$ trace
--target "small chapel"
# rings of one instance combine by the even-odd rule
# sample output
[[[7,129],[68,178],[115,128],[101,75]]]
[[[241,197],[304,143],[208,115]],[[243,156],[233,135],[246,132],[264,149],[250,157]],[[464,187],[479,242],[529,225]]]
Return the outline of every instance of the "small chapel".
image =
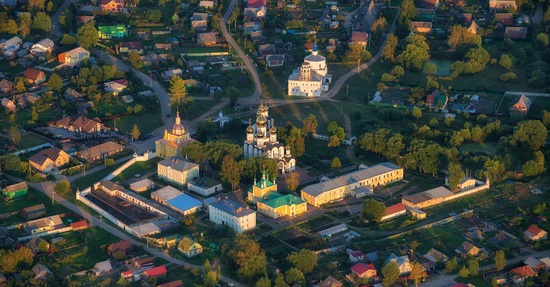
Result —
[[[268,158],[276,159],[278,168],[281,173],[287,173],[296,169],[296,159],[291,155],[290,146],[285,146],[277,140],[277,128],[275,127],[273,119],[269,122],[268,107],[262,103],[261,103],[256,114],[257,115],[255,124],[253,125],[251,120],[249,120],[249,125],[246,130],[246,139],[243,145],[243,149],[244,157],[246,158],[265,155]]]
[[[179,109],[176,114],[175,123],[173,126],[171,131],[165,130],[163,139],[160,139],[155,142],[156,146],[157,156],[161,158],[167,158],[180,155],[184,147],[188,145],[192,140],[190,137],[189,132],[185,130],[185,128],[181,122],[180,113],[179,115]]]

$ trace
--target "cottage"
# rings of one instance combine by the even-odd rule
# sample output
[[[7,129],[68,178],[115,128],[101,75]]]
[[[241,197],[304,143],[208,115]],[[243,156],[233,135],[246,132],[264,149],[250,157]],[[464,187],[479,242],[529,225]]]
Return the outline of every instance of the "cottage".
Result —
[[[518,245],[519,243],[519,239],[505,231],[499,231],[494,237],[490,239],[491,242],[499,246],[504,247],[513,247]]]
[[[35,274],[34,279],[39,280],[45,280],[49,275],[53,275],[53,273],[45,266],[41,264],[37,264],[31,268],[31,271]]]
[[[266,17],[267,8],[264,6],[258,8],[250,7],[245,8],[243,13],[245,20],[260,20]]]
[[[499,21],[501,25],[506,26],[510,26],[514,24],[514,22],[513,13],[495,13],[494,15],[495,19]]]
[[[79,114],[80,115],[75,115],[66,117],[54,122],[49,123],[50,126],[54,126],[65,129],[71,132],[91,134],[105,132],[109,130],[109,128],[97,120],[92,120],[83,115]]]
[[[124,5],[124,1],[122,0],[101,0],[100,5],[100,7],[101,11],[106,12],[123,12]]]
[[[119,45],[119,52],[122,53],[128,53],[132,51],[134,51],[140,54],[144,53],[143,52],[143,43],[141,42],[120,42]]]
[[[147,257],[135,261],[135,266],[141,270],[152,269],[150,268],[154,267],[154,258],[152,257]]]
[[[364,48],[366,47],[368,38],[368,33],[364,32],[357,31],[353,31],[351,37],[350,44],[356,44],[361,46]]]
[[[377,271],[373,264],[362,263],[358,263],[351,267],[351,272],[360,278],[365,279],[377,278]]]
[[[413,21],[411,22],[412,28],[412,32],[415,33],[431,33],[432,31],[432,23],[430,22]]]
[[[209,0],[201,0],[199,3],[199,7],[205,9],[209,10],[214,8],[215,4],[215,1]]]
[[[76,153],[76,156],[88,162],[93,162],[101,160],[107,157],[112,156],[119,153],[124,151],[125,147],[117,143],[110,141],[94,146]]]
[[[31,250],[32,252],[36,254],[40,252],[40,245],[44,246],[42,248],[50,249],[50,245],[48,242],[41,238],[37,237],[33,237],[29,242],[27,242],[25,246]]]
[[[191,19],[191,27],[197,32],[206,32],[208,29],[208,14],[206,13],[194,13]]]
[[[267,66],[271,68],[274,67],[279,67],[284,65],[285,59],[284,55],[279,55],[267,55],[266,58],[266,62]]]
[[[183,253],[186,257],[190,258],[198,255],[203,253],[203,247],[198,243],[188,237],[184,237],[180,242],[178,245],[178,250]]]
[[[125,25],[117,25],[115,26],[99,26],[98,29],[98,35],[100,39],[108,39],[119,38],[123,38],[128,36],[128,31]]]
[[[33,168],[43,173],[47,173],[52,171],[56,168],[58,168],[70,162],[70,156],[64,151],[56,147],[53,147],[40,151],[29,158],[29,165]]]
[[[461,256],[462,258],[466,258],[470,256],[475,256],[479,254],[481,250],[477,247],[471,243],[467,241],[464,241],[460,246],[455,249],[455,252]]]
[[[524,263],[525,264],[529,266],[536,272],[538,272],[545,271],[547,267],[545,263],[540,260],[531,256],[525,260]]]
[[[11,38],[2,42],[0,42],[0,49],[7,50],[17,50],[20,48],[22,41],[22,39],[17,36],[15,36]]]
[[[510,273],[513,277],[513,282],[516,284],[524,284],[526,280],[532,277],[536,277],[537,275],[535,271],[530,266],[526,265],[524,266],[518,267],[511,270]]]
[[[349,249],[347,251],[350,262],[353,263],[359,262],[364,260],[365,258],[365,254],[361,251],[353,251]]]
[[[9,112],[14,112],[16,109],[15,103],[8,98],[2,98],[1,103],[2,106]]]
[[[115,243],[112,243],[112,244],[108,246],[108,251],[111,256],[113,256],[116,254],[114,253],[120,252],[124,253],[126,255],[131,252],[133,251],[133,246],[129,239]]]
[[[526,39],[527,37],[528,28],[526,27],[506,27],[505,32],[505,37],[511,39]]]
[[[32,235],[41,233],[54,230],[65,227],[59,215],[55,215],[46,217],[26,222],[22,226],[24,230],[25,230],[27,234]]]
[[[112,92],[116,94],[122,93],[121,92],[125,89],[126,89],[128,85],[128,81],[125,79],[121,79],[117,80],[111,81],[104,83],[104,89],[106,93]]]
[[[530,241],[537,241],[546,240],[548,235],[546,231],[541,229],[537,225],[533,224],[524,232],[524,234],[525,238]]]
[[[521,114],[526,115],[529,111],[530,107],[532,103],[531,99],[522,94],[521,96],[510,103],[509,111],[512,115],[513,113],[517,114]]]
[[[211,46],[216,44],[217,42],[216,34],[211,32],[209,33],[201,33],[197,35],[198,39],[197,40],[197,44],[204,46]]]
[[[245,33],[249,34],[252,32],[261,31],[261,26],[259,22],[255,21],[245,21],[243,25],[243,29],[245,32]]]
[[[53,41],[49,38],[45,38],[32,46],[30,51],[32,55],[43,56],[52,53],[55,45]]]
[[[431,248],[427,253],[423,255],[423,257],[434,264],[441,263],[448,261],[448,257],[446,255],[439,251],[433,248]]]
[[[151,269],[147,270],[143,272],[143,276],[146,278],[157,278],[166,276],[167,272],[166,266],[162,265],[161,266],[155,267]]]
[[[23,76],[27,79],[30,84],[39,84],[45,81],[46,81],[46,74],[42,71],[31,68],[27,68]]]
[[[32,220],[40,217],[45,215],[47,211],[47,210],[43,203],[29,207],[20,210],[19,213],[25,220]]]
[[[326,279],[321,281],[316,287],[343,287],[343,283],[339,281],[333,277],[332,276],[328,276]]]
[[[19,183],[7,186],[6,187],[2,189],[2,195],[7,199],[12,199],[24,196],[28,193],[28,186],[26,182],[21,182]]]
[[[260,45],[258,48],[259,54],[264,57],[268,56],[269,55],[273,55],[275,52],[276,48],[274,44],[263,44],[265,45]]]
[[[14,86],[14,83],[6,79],[2,79],[0,82],[0,92],[6,94],[12,93],[11,92]]]
[[[399,269],[400,273],[400,275],[405,275],[403,274],[411,273],[410,272],[412,268],[410,264],[410,260],[408,256],[407,255],[401,256],[400,257],[392,253],[385,262],[384,265],[386,265],[391,262],[395,262],[397,265]]]
[[[107,275],[113,270],[110,260],[104,260],[106,261],[99,262],[95,264],[93,270],[92,268],[92,272],[97,276]]]
[[[90,58],[90,52],[82,47],[78,47],[76,48],[66,52],[60,53],[58,56],[58,61],[64,65],[67,66],[75,66],[79,64],[81,62],[85,60]]]
[[[29,105],[33,105],[41,98],[32,93],[21,93],[23,94],[18,94],[14,96],[17,103],[18,104],[22,107],[25,108],[29,106]]]
[[[510,10],[510,9],[514,11],[518,9],[516,2],[513,0],[489,0],[489,7],[491,11],[500,10]]]

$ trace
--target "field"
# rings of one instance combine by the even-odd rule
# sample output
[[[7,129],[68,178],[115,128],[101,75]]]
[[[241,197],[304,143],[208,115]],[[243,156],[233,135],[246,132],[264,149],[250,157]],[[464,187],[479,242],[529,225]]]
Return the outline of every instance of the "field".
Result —
[[[21,140],[18,146],[19,149],[25,149],[29,148],[49,142],[46,139],[33,133],[27,133],[27,134],[21,137]]]
[[[78,189],[82,190],[101,180],[102,179],[110,173],[115,170],[123,164],[124,163],[119,163],[112,166],[107,167],[91,174],[87,174],[86,176],[83,176],[73,181],[72,184],[73,189],[80,188]]]
[[[161,160],[159,159],[161,158],[156,158],[148,161],[136,162],[126,169],[113,179],[113,181],[125,181],[136,176],[138,174],[143,175],[145,174],[156,170],[156,163]]]
[[[463,152],[467,151],[471,153],[486,153],[489,155],[494,155],[496,152],[497,144],[499,143],[493,142],[490,142],[486,143],[465,143],[460,146],[459,151]]]
[[[116,128],[122,133],[131,133],[134,125],[136,124],[140,130],[141,136],[151,132],[160,127],[164,125],[163,124],[160,113],[160,109],[157,109],[153,111],[148,111],[143,114],[132,114],[128,116],[116,119]],[[108,126],[115,126],[115,120],[110,120],[105,122]]]
[[[326,126],[332,121],[336,121],[340,127],[344,127],[344,120],[341,114],[342,105],[331,102],[323,101],[324,102],[302,103],[290,104],[284,106],[271,108],[269,114],[276,120],[275,124],[279,127],[283,126],[289,121],[300,128],[303,126],[302,121],[310,114],[315,114],[318,124],[317,133],[322,134],[326,134]]]

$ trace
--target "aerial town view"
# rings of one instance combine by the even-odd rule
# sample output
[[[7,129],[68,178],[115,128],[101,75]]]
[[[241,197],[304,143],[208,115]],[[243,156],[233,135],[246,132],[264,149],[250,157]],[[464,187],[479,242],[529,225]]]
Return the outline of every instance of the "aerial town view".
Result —
[[[55,286],[240,287],[481,287],[550,286],[550,61],[550,1],[534,0],[0,0],[0,287]]]

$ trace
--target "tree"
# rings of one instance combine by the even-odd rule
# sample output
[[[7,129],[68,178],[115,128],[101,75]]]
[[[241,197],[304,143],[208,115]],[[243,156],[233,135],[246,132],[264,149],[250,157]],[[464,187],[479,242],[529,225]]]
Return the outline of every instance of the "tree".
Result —
[[[51,30],[52,26],[51,20],[49,16],[44,12],[38,12],[35,16],[33,21],[32,28],[33,29],[45,32],[49,32]]]
[[[285,182],[288,190],[295,192],[300,183],[300,175],[299,173],[295,171],[291,171],[287,176],[285,179]]]
[[[413,281],[416,287],[418,287],[419,284],[421,280],[425,279],[427,276],[427,274],[422,264],[418,262],[412,262],[411,267],[411,272],[410,277]]]
[[[48,86],[49,90],[59,92],[62,90],[63,85],[63,81],[61,77],[55,73],[53,73],[50,77],[47,83],[47,88]]]
[[[236,162],[233,158],[229,156],[225,156],[223,159],[220,175],[221,179],[231,184],[233,190],[236,190],[237,185],[240,181],[241,175],[241,168],[237,161]]]
[[[255,283],[255,287],[271,287],[271,280],[267,277],[262,277]]]
[[[186,89],[185,82],[181,77],[176,76],[172,76],[170,79],[170,86],[169,90],[170,98],[171,103],[176,104],[180,104],[184,103],[188,100],[187,97],[187,93]]]
[[[386,206],[381,202],[378,201],[374,199],[367,199],[364,203],[363,208],[361,211],[360,216],[362,220],[369,221],[373,221],[377,222],[381,220],[381,219],[385,214],[386,210]]]
[[[332,121],[327,127],[327,131],[329,134],[330,135],[334,135],[340,140],[344,140],[345,138],[345,132],[343,128],[338,126],[337,122],[336,121]]]
[[[466,266],[462,266],[460,270],[459,271],[459,276],[463,278],[467,278],[469,276],[469,272],[467,267]]]
[[[115,160],[111,158],[106,158],[105,161],[105,166],[113,166],[115,164]]]
[[[344,61],[348,63],[356,63],[360,61],[364,61],[368,60],[373,57],[372,56],[364,47],[358,43],[353,43],[348,46],[348,49],[344,57]]]
[[[413,107],[411,114],[414,118],[418,119],[422,117],[422,113],[421,109],[415,106],[416,107]]]
[[[29,13],[31,11],[41,10],[41,11],[45,9],[45,0],[29,0],[28,3],[28,9]]]
[[[303,120],[303,130],[305,135],[307,136],[315,134],[318,126],[318,123],[314,114],[309,114],[309,116]]]
[[[137,125],[138,124],[134,124],[132,131],[132,139],[135,141],[139,139],[140,135],[140,131]]]
[[[144,64],[142,60],[141,61],[141,57],[137,51],[133,50],[129,52],[128,57],[131,64],[134,68],[140,69],[144,67]]]
[[[548,129],[550,126],[550,111],[544,110],[542,113],[542,122]]]
[[[74,15],[73,14],[72,9],[65,9],[67,10],[63,11],[61,15],[60,14],[59,22],[63,31],[66,32],[70,32],[73,28]]]
[[[385,17],[381,16],[383,17],[380,17],[374,21],[370,28],[372,32],[374,39],[380,39],[380,38],[384,33],[386,29],[387,25],[387,21]]]
[[[390,60],[388,61],[393,62],[396,60],[395,53],[399,41],[396,35],[391,34],[387,36],[386,44],[384,47],[382,55],[385,60]]]
[[[203,278],[204,286],[207,287],[216,287],[218,284],[219,280],[217,272],[213,270],[212,269],[209,261],[206,259],[203,265],[204,271],[202,276]]]
[[[511,58],[510,56],[506,54],[502,54],[499,61],[499,65],[508,70],[512,68],[513,67],[513,63]]]
[[[39,240],[38,247],[38,251],[42,253],[44,253],[48,251],[49,245],[47,241],[43,240]]]
[[[11,19],[11,20],[8,21],[5,28],[5,32],[12,35],[16,35],[18,33],[18,29],[16,21]]]
[[[455,25],[451,28],[451,32],[448,38],[448,42],[452,50],[457,50],[457,56],[462,57],[466,51],[467,51],[471,48],[477,48],[481,47],[482,40],[480,35],[470,33],[467,28],[460,25]]]
[[[427,62],[424,66],[424,68],[425,72],[431,75],[435,74],[437,72],[437,68],[433,63]]]
[[[490,181],[492,182],[496,182],[502,179],[505,169],[504,165],[496,158],[492,158],[494,159],[488,159],[484,164],[485,174]]]
[[[334,157],[331,163],[331,168],[334,170],[339,170],[341,168],[342,164],[339,158],[338,157]]]
[[[57,194],[59,194],[66,196],[70,194],[68,193],[72,190],[71,189],[69,181],[65,180],[61,180],[55,183],[54,190]]]
[[[99,37],[97,29],[95,28],[95,24],[91,22],[82,26],[77,30],[77,34],[76,37],[79,42],[80,46],[81,46],[86,49],[88,49],[93,46],[97,44]]]
[[[416,16],[416,8],[414,4],[413,0],[404,0],[401,5],[401,12],[400,17],[402,17],[408,19],[414,19]]]
[[[477,276],[479,272],[479,265],[477,259],[470,259],[468,262],[468,274],[472,276]]]
[[[458,267],[458,263],[456,257],[453,257],[453,259],[446,262],[445,267],[449,272],[453,272]]]
[[[252,239],[248,234],[239,234],[234,237],[230,251],[229,249],[228,258],[235,264],[237,271],[237,275],[242,279],[249,281],[258,276],[262,276],[265,274],[267,267],[267,263],[265,254],[258,243]]]
[[[305,286],[305,279],[304,275],[301,271],[296,268],[291,268],[285,273],[285,277],[286,281],[289,285],[293,285],[296,283],[300,284],[300,286]]]
[[[535,39],[536,45],[540,48],[544,48],[548,47],[549,41],[548,35],[544,33],[539,33],[536,37],[536,41]]]
[[[30,14],[23,14],[19,16],[19,28],[18,26],[19,34],[20,32],[22,38],[26,38],[30,33],[30,29],[32,25],[32,21],[31,16]]]
[[[503,269],[506,265],[506,261],[505,254],[503,250],[499,250],[495,252],[495,256],[494,260],[495,264],[495,268],[499,270]]]
[[[420,35],[411,35],[404,39],[404,43],[406,44],[404,51],[397,57],[398,62],[403,66],[408,69],[414,71],[419,71],[423,66],[426,61],[430,58],[429,51],[429,47],[424,36]]]
[[[16,77],[15,80],[15,87],[16,92],[21,93],[25,92],[26,91],[25,82],[24,78],[20,77]]]
[[[303,249],[298,252],[293,252],[287,257],[287,261],[295,267],[304,274],[307,274],[313,271],[317,265],[318,258],[317,253],[307,249]],[[290,282],[286,281],[290,284]]]
[[[6,274],[6,273],[11,274],[15,273],[21,270],[30,269],[31,265],[33,262],[34,252],[33,254],[32,250],[26,247],[23,247],[15,251],[10,250],[4,253],[4,251],[0,251],[0,272]]]
[[[547,130],[540,120],[527,120],[519,123],[513,135],[513,139],[519,142],[528,147],[533,151],[538,151],[543,146],[546,141],[547,137]]]
[[[4,171],[19,172],[20,170],[21,162],[20,158],[16,155],[12,154],[8,154],[3,157],[2,164],[2,168]]]
[[[275,278],[275,281],[273,287],[289,287],[289,286],[285,281],[285,279],[283,275],[282,274],[278,274]]]
[[[294,156],[298,157],[302,156],[302,155],[305,150],[305,142],[303,133],[301,129],[294,126],[291,122],[287,122],[287,124],[282,128],[278,129],[278,137],[285,145],[290,147],[291,152]]]
[[[448,167],[449,173],[449,188],[452,189],[456,188],[462,179],[464,178],[465,174],[461,167],[459,163],[454,163],[450,162]]]
[[[20,143],[21,139],[21,134],[19,128],[15,126],[11,126],[8,132],[8,134],[10,141],[14,144],[12,145],[17,145]]]
[[[383,287],[388,287],[392,286],[395,281],[399,278],[400,272],[399,268],[396,262],[392,261],[385,265],[382,269],[383,280],[382,283]],[[407,1],[409,0],[404,0]]]
[[[230,100],[230,102],[231,106],[235,106],[238,100],[242,95],[241,91],[235,87],[234,86],[230,86],[227,90],[227,94]]]
[[[118,261],[119,261],[125,258],[126,254],[124,251],[120,250],[116,251],[113,255],[113,258]]]

